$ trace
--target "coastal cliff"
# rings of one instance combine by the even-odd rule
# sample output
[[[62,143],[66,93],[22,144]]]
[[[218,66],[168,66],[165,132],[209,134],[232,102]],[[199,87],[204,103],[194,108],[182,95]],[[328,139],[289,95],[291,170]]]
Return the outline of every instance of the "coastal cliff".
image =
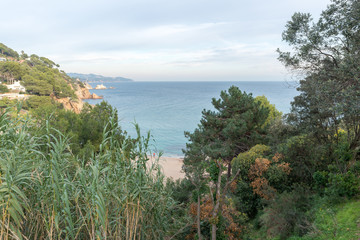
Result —
[[[103,97],[99,96],[94,93],[91,94],[87,86],[83,87],[78,84],[76,84],[76,90],[70,85],[72,89],[74,89],[75,94],[77,98],[78,99],[74,100],[73,99],[69,97],[63,98],[54,98],[55,100],[63,105],[65,109],[70,110],[76,113],[80,113],[83,108],[84,104],[83,98],[84,99],[103,99]]]
[[[101,96],[99,96],[94,93],[91,94],[88,89],[92,89],[90,85],[89,84],[88,84],[84,86],[86,87],[81,87],[79,84],[77,90],[75,92],[76,96],[80,99],[103,99],[103,97]],[[88,87],[90,86],[90,88]]]
[[[77,90],[75,90],[75,92],[76,96],[80,99],[92,99],[92,95],[89,91],[89,89],[85,87],[86,88],[84,88],[79,85],[77,85]]]
[[[75,100],[75,101],[68,97],[67,98],[63,98],[57,99],[55,100],[63,105],[64,109],[70,110],[78,114],[82,111],[84,104],[84,103],[81,99]]]

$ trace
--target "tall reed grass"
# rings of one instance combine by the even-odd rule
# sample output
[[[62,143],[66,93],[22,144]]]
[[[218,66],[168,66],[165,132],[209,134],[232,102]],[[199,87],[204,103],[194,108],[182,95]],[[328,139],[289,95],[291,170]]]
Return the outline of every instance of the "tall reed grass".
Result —
[[[136,140],[126,137],[121,140],[117,137],[120,131],[116,121],[112,118],[104,129],[102,142],[98,152],[91,152],[88,158],[75,156],[71,153],[68,137],[48,125],[44,126],[46,134],[39,136],[32,135],[29,130],[35,122],[29,117],[22,117],[11,109],[7,109],[0,114],[0,239],[163,239],[168,229],[169,210],[174,203],[164,185],[163,177],[157,162],[149,164],[147,156],[150,136],[142,137],[137,126],[138,136]]]

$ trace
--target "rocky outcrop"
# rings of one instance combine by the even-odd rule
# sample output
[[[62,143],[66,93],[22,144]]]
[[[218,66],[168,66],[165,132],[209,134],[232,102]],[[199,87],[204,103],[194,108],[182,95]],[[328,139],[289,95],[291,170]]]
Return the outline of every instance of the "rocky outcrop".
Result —
[[[93,89],[91,85],[89,83],[85,82],[86,83],[83,83],[85,87],[86,88],[90,90],[91,89]]]
[[[103,97],[101,96],[99,96],[94,93],[92,94],[91,95],[91,99],[103,99]]]
[[[100,90],[107,89],[107,87],[102,84],[98,85],[96,85],[95,89]]]
[[[76,96],[80,99],[103,99],[103,97],[101,96],[99,96],[94,93],[91,94],[87,88],[82,88],[79,86],[77,90],[75,92]]]
[[[77,89],[75,92],[76,96],[80,99],[91,99],[92,97],[92,96],[88,89],[86,88],[81,88],[79,85]]]
[[[56,101],[62,104],[63,104],[64,108],[68,110],[74,111],[76,113],[80,113],[84,105],[84,101],[83,103],[82,99],[102,99],[103,97],[95,94],[91,94],[87,88],[81,88],[78,84],[76,92],[75,93],[78,99],[77,100],[73,100],[70,98],[69,97],[65,98],[60,98],[60,99],[52,97],[56,100]]]
[[[84,102],[80,99],[76,101],[72,100],[68,97],[67,98],[63,98],[57,99],[55,100],[60,103],[64,106],[65,109],[73,111],[76,113],[80,113],[83,108],[84,104]]]

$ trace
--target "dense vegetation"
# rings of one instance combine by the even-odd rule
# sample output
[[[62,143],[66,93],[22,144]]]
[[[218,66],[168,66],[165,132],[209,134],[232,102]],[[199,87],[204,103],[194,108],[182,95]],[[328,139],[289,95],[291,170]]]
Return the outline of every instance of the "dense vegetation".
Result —
[[[186,206],[184,216],[192,215],[191,226],[183,230],[182,237],[201,239],[263,239],[267,238],[342,239],[358,239],[360,235],[359,225],[360,221],[358,200],[360,189],[360,54],[360,2],[353,0],[334,0],[322,14],[318,21],[314,22],[309,14],[296,13],[288,23],[282,39],[292,47],[292,52],[283,52],[279,49],[279,60],[301,79],[298,90],[301,94],[293,100],[291,112],[283,117],[264,97],[256,98],[234,87],[220,93],[220,99],[213,99],[214,111],[204,110],[202,119],[193,133],[185,133],[189,140],[185,150],[184,169],[187,178],[172,184],[176,192],[172,197]],[[351,218],[354,223],[346,222],[342,216],[335,217],[347,208],[352,213]],[[349,205],[338,203],[350,201]]]
[[[58,69],[59,66],[49,59],[44,57],[40,57],[34,54],[29,56],[23,52],[20,54],[13,50],[3,44],[0,44],[0,57],[4,57],[8,60],[0,62],[0,82],[20,81],[26,88],[27,93],[42,96],[54,96],[58,98],[70,97],[76,99],[74,92],[75,86],[71,87],[69,84],[74,83],[74,80],[72,79],[62,71]]]
[[[3,44],[4,43],[0,43],[0,52],[2,56],[5,56],[14,58],[18,58],[19,56],[19,54],[17,52]]]
[[[135,139],[128,138],[121,131],[117,124],[116,113],[110,109],[102,108],[108,114],[106,125],[102,132],[101,140],[96,151],[90,147],[85,147],[87,154],[75,155],[71,150],[70,137],[51,127],[52,123],[47,120],[43,126],[29,117],[19,115],[16,110],[6,109],[0,116],[0,210],[1,214],[0,223],[0,239],[147,239],[162,239],[168,231],[169,210],[174,204],[169,192],[165,190],[163,175],[160,171],[157,162],[149,163],[147,156],[149,138],[140,137],[140,130],[138,130],[139,137]]]
[[[25,62],[9,61],[0,64],[1,77],[5,79],[13,78],[23,81],[36,96],[25,102],[0,110],[0,239],[358,239],[360,235],[360,93],[360,2],[355,0],[333,0],[316,23],[309,14],[296,13],[286,26],[282,39],[292,47],[291,53],[278,50],[280,60],[299,77],[299,96],[295,97],[289,114],[283,115],[263,96],[255,97],[234,87],[220,93],[220,99],[213,98],[214,111],[204,110],[198,128],[185,134],[189,141],[184,150],[184,180],[165,181],[157,162],[150,163],[149,135],[142,137],[138,128],[138,137],[132,138],[118,126],[117,112],[106,101],[93,107],[86,105],[79,115],[66,110],[47,95],[72,96],[61,84],[67,77],[57,69],[52,61],[33,55],[29,58],[25,53],[19,54],[0,44],[1,55]],[[37,81],[43,81],[45,88],[38,89]],[[4,106],[13,104],[5,99]]]

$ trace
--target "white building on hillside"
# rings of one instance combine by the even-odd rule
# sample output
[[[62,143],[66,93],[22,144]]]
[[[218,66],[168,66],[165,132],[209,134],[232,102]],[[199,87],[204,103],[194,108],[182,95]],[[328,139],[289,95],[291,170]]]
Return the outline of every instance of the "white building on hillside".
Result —
[[[20,81],[14,81],[14,83],[9,85],[7,85],[7,88],[11,90],[16,90],[21,92],[25,92],[26,91],[25,87],[20,84]]]

